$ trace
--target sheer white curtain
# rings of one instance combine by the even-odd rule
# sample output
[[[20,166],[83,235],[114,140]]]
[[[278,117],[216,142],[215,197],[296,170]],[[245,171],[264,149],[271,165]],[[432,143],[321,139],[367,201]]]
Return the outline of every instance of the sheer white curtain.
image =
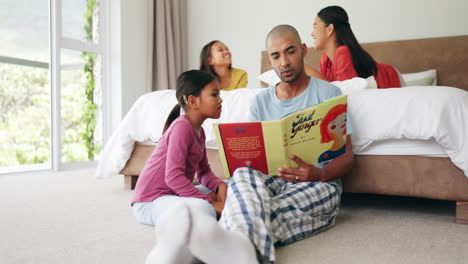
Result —
[[[187,37],[186,12],[186,0],[149,0],[149,30],[148,34],[150,43],[148,46],[149,61],[148,59],[148,91],[152,91],[176,88],[176,77],[183,71],[186,64],[186,41]]]

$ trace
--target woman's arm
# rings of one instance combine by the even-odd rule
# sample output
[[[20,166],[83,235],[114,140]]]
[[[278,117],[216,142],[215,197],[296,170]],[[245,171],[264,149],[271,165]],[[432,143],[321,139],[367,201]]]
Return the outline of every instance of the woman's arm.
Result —
[[[310,66],[306,64],[304,64],[304,69],[306,74],[313,77],[318,78],[316,79],[326,80],[320,73],[320,72]]]

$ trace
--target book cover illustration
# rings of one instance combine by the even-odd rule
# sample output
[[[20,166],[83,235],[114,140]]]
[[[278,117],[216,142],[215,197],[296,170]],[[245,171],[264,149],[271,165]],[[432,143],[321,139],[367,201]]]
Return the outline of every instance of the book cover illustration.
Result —
[[[338,96],[322,103],[296,112],[288,115],[279,120],[258,122],[213,124],[222,164],[226,176],[230,177],[238,167],[250,167],[270,175],[277,175],[277,168],[298,168],[297,164],[289,158],[289,154],[294,154],[309,164],[315,164],[336,158],[345,153],[347,110],[347,96]]]

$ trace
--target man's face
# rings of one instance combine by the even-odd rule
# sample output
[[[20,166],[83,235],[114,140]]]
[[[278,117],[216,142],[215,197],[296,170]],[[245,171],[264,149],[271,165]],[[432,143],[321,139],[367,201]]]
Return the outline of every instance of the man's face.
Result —
[[[270,62],[275,71],[281,80],[286,83],[291,83],[297,80],[303,70],[303,45],[297,41],[294,37],[292,33],[287,33],[280,37],[273,39],[268,40],[267,46],[267,50]]]

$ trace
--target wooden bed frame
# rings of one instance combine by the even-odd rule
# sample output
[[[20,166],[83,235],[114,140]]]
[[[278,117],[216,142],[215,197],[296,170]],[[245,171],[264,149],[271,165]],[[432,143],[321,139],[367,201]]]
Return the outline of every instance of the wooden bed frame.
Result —
[[[416,156],[356,155],[353,171],[342,179],[345,192],[407,196],[456,201],[456,223],[468,224],[468,178],[464,176],[463,172],[452,163],[449,158],[440,158]],[[468,36],[449,37],[370,43],[362,45],[373,57],[377,61],[392,65],[402,73],[408,73],[422,71],[430,69],[437,69],[438,85],[456,87],[468,91],[468,40]],[[141,170],[154,147],[136,144],[132,154],[121,174],[125,175],[125,187],[133,189]],[[224,175],[219,159],[218,150],[208,149],[208,158],[213,171],[223,179]],[[321,53],[309,47],[305,62],[317,69]],[[261,72],[271,69],[264,50],[262,54]]]

